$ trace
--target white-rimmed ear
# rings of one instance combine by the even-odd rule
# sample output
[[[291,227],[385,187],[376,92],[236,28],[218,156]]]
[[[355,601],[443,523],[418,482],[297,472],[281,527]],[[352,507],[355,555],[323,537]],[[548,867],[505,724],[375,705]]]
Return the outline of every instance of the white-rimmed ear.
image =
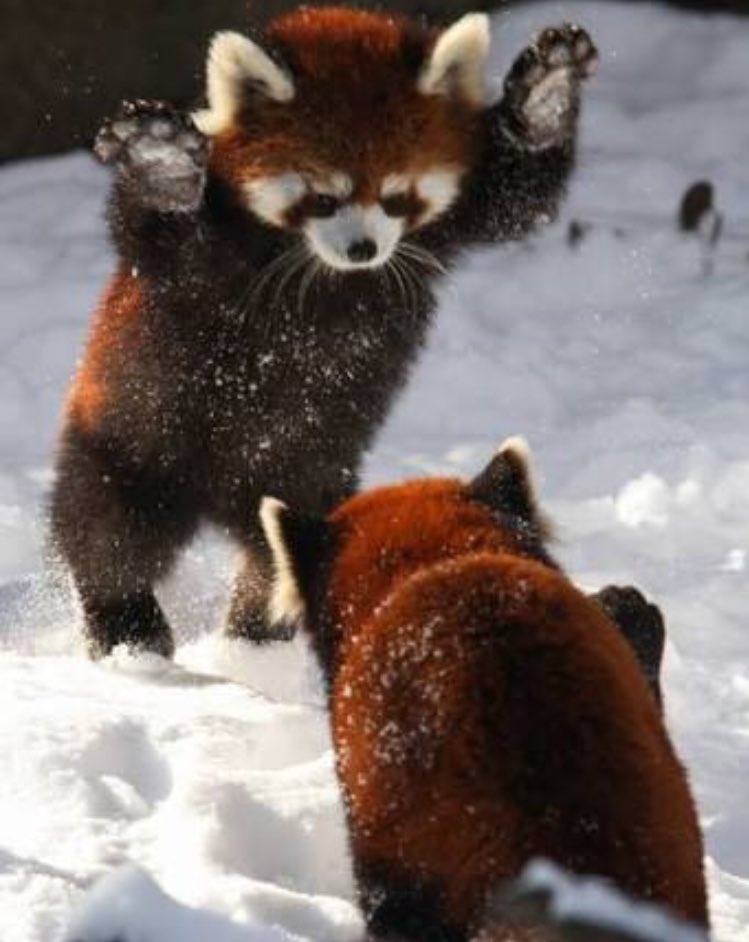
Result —
[[[261,502],[260,517],[266,539],[271,550],[273,572],[271,590],[268,602],[268,616],[271,624],[285,623],[294,625],[303,618],[306,608],[297,577],[290,547],[286,543],[283,524],[283,515],[289,512],[287,506],[276,498],[266,497]]]
[[[230,126],[248,94],[257,94],[278,102],[287,102],[293,99],[295,91],[293,81],[287,72],[280,66],[254,41],[236,32],[224,31],[215,34],[209,46],[207,62],[207,90],[208,108],[197,112],[194,116],[197,125],[205,134],[214,135]]]
[[[461,97],[478,106],[484,105],[485,99],[484,67],[490,44],[489,18],[485,14],[473,13],[464,16],[439,36],[427,61],[423,67],[418,80],[418,88],[424,95],[439,95]]]
[[[320,573],[330,541],[329,525],[324,518],[296,512],[275,498],[263,497],[260,507],[260,519],[272,557],[272,580],[267,613],[271,624],[297,624],[305,619],[308,611],[307,597],[318,592]]]
[[[495,457],[512,455],[518,465],[522,465],[526,477],[529,478],[531,473],[531,468],[532,456],[529,444],[523,436],[515,435],[507,438],[502,442],[497,450]]]
[[[468,486],[469,496],[508,517],[536,530],[541,537],[551,536],[551,524],[538,507],[532,478],[530,449],[525,439],[519,436],[513,436],[504,441],[488,465]]]

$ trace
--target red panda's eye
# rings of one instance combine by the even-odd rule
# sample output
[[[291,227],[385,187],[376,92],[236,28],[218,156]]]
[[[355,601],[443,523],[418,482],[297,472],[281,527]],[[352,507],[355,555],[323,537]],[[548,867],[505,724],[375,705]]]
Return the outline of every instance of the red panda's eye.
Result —
[[[324,218],[333,216],[339,207],[341,202],[335,197],[327,194],[312,194],[309,199],[309,215],[318,218]]]
[[[381,206],[386,215],[393,217],[405,217],[414,213],[417,209],[416,200],[411,194],[404,193],[383,197],[380,202]]]

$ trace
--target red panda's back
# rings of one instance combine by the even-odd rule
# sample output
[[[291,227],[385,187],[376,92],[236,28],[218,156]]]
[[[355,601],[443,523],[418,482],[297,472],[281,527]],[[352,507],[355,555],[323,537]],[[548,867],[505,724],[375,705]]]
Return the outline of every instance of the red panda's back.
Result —
[[[577,872],[607,875],[632,895],[655,899],[694,921],[706,923],[701,838],[684,774],[674,755],[653,699],[628,647],[602,613],[557,572],[527,559],[484,553],[440,564],[407,579],[344,646],[333,698],[333,722],[341,776],[351,807],[354,855],[381,867],[386,862],[436,888],[453,922],[474,927],[487,892],[518,872],[531,857],[546,856]]]

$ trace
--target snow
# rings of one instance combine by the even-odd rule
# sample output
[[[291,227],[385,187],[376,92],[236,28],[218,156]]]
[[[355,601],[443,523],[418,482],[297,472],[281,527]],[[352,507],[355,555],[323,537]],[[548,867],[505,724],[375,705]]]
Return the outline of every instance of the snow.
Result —
[[[211,913],[184,906],[167,896],[147,874],[136,868],[123,868],[102,880],[91,893],[80,913],[76,914],[68,935],[71,942],[84,937],[91,942],[110,942],[113,932],[134,941],[161,938],[172,938],[187,942],[202,942],[207,938],[219,938],[227,942],[252,942],[257,939],[284,939],[279,933],[251,931]]]
[[[550,861],[537,859],[527,865],[518,879],[505,888],[495,902],[496,911],[521,917],[521,921],[536,923],[542,917],[544,925],[564,930],[561,937],[565,939],[591,938],[591,929],[603,933],[604,937],[639,942],[706,942],[706,934],[700,929],[676,919],[660,907],[630,899],[610,883],[599,878],[571,876]]]
[[[749,321],[749,121],[749,32],[746,21],[681,13],[645,4],[546,2],[495,16],[493,74],[499,79],[527,35],[538,26],[574,17],[589,29],[601,48],[601,68],[588,89],[579,172],[561,221],[531,244],[481,251],[445,286],[438,325],[409,387],[367,463],[368,484],[433,472],[471,475],[503,438],[520,432],[532,443],[542,500],[559,524],[558,556],[581,585],[634,582],[662,604],[669,628],[664,691],[669,724],[692,779],[705,832],[716,942],[749,941],[749,646],[747,640],[749,521]],[[44,511],[56,423],[92,307],[110,266],[101,220],[108,178],[85,154],[8,166],[0,172],[0,750],[6,761],[0,783],[0,931],[5,942],[190,940],[354,940],[360,933],[319,679],[304,642],[256,651],[211,635],[221,621],[235,554],[209,532],[191,548],[163,596],[181,638],[176,666],[117,653],[107,664],[88,664],[77,647],[66,581],[46,557]],[[726,229],[712,259],[699,241],[676,234],[673,224],[680,193],[700,176],[714,181]],[[572,218],[594,225],[576,250],[566,245],[566,226]]]

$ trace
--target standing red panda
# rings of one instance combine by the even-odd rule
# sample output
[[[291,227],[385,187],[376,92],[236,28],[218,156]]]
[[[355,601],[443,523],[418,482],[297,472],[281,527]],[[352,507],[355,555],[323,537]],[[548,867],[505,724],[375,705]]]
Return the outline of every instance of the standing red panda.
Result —
[[[502,882],[515,878],[531,859],[543,856],[576,873],[605,876],[633,896],[660,903],[692,922],[708,924],[701,835],[685,773],[671,747],[657,704],[629,646],[601,608],[574,587],[544,548],[546,527],[532,492],[524,443],[511,439],[473,483],[427,479],[352,497],[326,519],[306,516],[266,498],[260,513],[274,557],[271,620],[305,624],[326,678],[337,767],[348,817],[352,856],[363,909],[372,934],[383,937],[464,942],[482,928],[487,898]],[[496,924],[491,939],[528,938]]]
[[[259,640],[266,638],[267,552],[257,525],[258,497],[269,490],[309,511],[326,512],[355,489],[361,454],[371,442],[422,343],[434,308],[433,283],[463,248],[479,241],[518,238],[555,211],[573,163],[580,83],[595,63],[596,51],[584,30],[569,26],[544,31],[511,68],[500,102],[487,103],[482,77],[489,36],[487,17],[471,14],[441,33],[395,16],[333,8],[301,10],[270,25],[258,40],[220,32],[211,43],[207,69],[207,108],[192,118],[163,103],[133,102],[101,130],[95,152],[116,171],[108,215],[118,267],[100,305],[84,358],[69,396],[51,505],[52,538],[71,570],[81,602],[90,654],[101,657],[122,641],[170,654],[174,643],[153,589],[202,520],[213,521],[246,551],[228,619],[230,632]]]

